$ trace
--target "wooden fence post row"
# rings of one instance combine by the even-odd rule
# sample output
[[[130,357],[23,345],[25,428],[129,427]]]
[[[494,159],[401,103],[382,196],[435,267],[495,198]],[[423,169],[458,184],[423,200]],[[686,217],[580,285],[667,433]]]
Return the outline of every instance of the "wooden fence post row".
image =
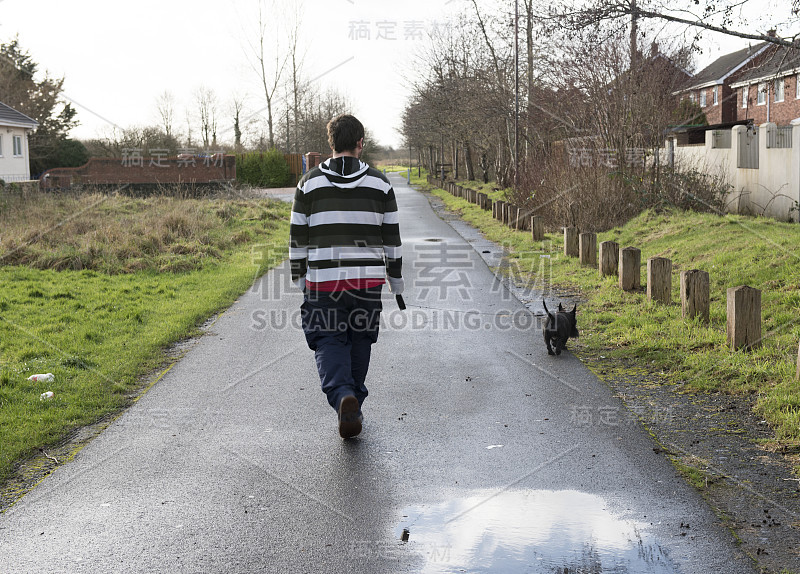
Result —
[[[619,250],[619,284],[620,288],[626,291],[636,290],[640,288],[641,273],[640,269],[641,265],[641,251],[637,248],[631,247],[627,247]]]
[[[659,257],[653,257],[648,259],[647,264],[647,296],[649,301],[655,301],[669,305],[672,301],[671,296],[671,287],[672,263],[670,259]]]
[[[727,289],[727,341],[733,350],[742,349],[748,350],[758,348],[761,343],[761,291],[747,286],[740,286]]]

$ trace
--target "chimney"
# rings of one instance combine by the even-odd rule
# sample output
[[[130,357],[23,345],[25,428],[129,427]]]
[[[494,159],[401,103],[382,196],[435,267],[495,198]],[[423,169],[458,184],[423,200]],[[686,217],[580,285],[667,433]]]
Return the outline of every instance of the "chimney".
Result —
[[[776,38],[777,36],[776,29],[773,28],[767,31],[767,36],[772,38]]]
[[[654,57],[658,55],[659,51],[659,47],[657,42],[655,41],[654,40],[651,44],[651,57]]]

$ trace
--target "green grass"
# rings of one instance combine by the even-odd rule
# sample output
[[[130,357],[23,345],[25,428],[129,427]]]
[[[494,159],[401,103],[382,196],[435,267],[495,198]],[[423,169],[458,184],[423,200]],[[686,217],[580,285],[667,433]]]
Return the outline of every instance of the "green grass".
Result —
[[[0,265],[22,265],[39,269],[70,270],[90,269],[108,274],[129,273],[149,269],[172,272],[198,269],[210,262],[219,262],[240,246],[268,235],[283,216],[276,203],[257,199],[227,198],[184,200],[161,196],[145,198],[105,195],[94,193],[54,195],[37,193],[25,197],[0,194]]]
[[[724,216],[688,212],[644,213],[624,226],[598,235],[598,243],[610,239],[624,247],[633,246],[642,250],[642,287],[646,281],[646,259],[657,255],[673,261],[672,304],[667,306],[648,302],[645,292],[629,293],[619,290],[616,278],[600,278],[595,267],[582,267],[576,258],[562,256],[563,238],[560,234],[547,234],[544,244],[534,244],[529,233],[513,231],[494,220],[488,212],[436,188],[432,192],[492,240],[505,245],[512,251],[509,268],[517,275],[517,282],[546,280],[549,285],[580,295],[579,319],[582,335],[573,348],[591,366],[593,357],[604,356],[646,366],[655,379],[666,384],[681,384],[686,391],[750,394],[756,398],[756,411],[772,425],[779,441],[794,443],[800,441],[800,384],[795,378],[800,326],[800,251],[800,226],[768,219],[730,215]],[[762,290],[762,345],[752,352],[730,351],[726,341],[726,289],[745,284]],[[711,323],[707,326],[682,319],[679,295],[679,272],[694,268],[709,272],[711,287],[710,307]],[[541,254],[543,250],[551,251],[543,279]],[[604,363],[604,372],[613,377],[615,373]]]
[[[673,457],[672,461],[675,467],[680,473],[692,486],[701,491],[707,488],[709,483],[713,481],[713,478],[710,479],[708,474],[701,469],[694,465],[685,463]]]
[[[402,172],[407,173],[409,167],[401,165],[386,164],[386,165],[379,164],[374,167],[379,170],[386,173],[395,172]],[[415,170],[416,172],[416,168],[412,168]]]
[[[216,223],[205,230],[208,245],[217,251],[213,257],[198,250],[184,262],[189,271],[163,271],[164,261],[157,252],[143,258],[140,251],[131,251],[129,260],[114,258],[113,267],[118,273],[66,269],[60,271],[16,265],[0,266],[0,471],[0,478],[8,477],[16,462],[46,446],[57,442],[74,429],[92,423],[128,404],[142,384],[142,377],[164,362],[163,350],[172,343],[198,332],[198,327],[211,315],[225,308],[250,287],[255,278],[287,256],[289,205],[262,200],[245,203],[190,200],[182,207],[162,198],[146,209],[135,208],[142,218],[160,223],[153,210],[168,216],[176,210],[210,210]],[[116,228],[131,205],[126,201],[106,203],[103,212],[95,212],[91,222],[95,229]],[[28,382],[28,375],[50,372],[56,376],[53,383]],[[247,210],[271,213],[268,219],[243,218]],[[131,259],[140,259],[146,266],[141,270],[131,271]],[[44,390],[56,393],[53,399],[42,402],[39,397]],[[172,244],[161,244],[167,254],[171,247],[185,240],[176,235]],[[225,218],[215,214],[219,209],[228,214]],[[229,240],[238,233],[240,241]]]

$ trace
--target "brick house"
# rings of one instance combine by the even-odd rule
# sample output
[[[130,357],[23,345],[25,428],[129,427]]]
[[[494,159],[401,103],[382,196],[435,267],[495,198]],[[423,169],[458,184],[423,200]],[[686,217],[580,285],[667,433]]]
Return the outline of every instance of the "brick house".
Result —
[[[731,86],[735,91],[736,95],[738,119],[747,119],[758,125],[769,122],[779,125],[789,125],[792,120],[800,118],[800,47],[789,47],[772,45],[759,65],[739,75]]]
[[[737,120],[737,101],[735,91],[732,87],[732,82],[737,80],[742,74],[758,64],[771,44],[762,43],[720,57],[705,68],[693,76],[686,87],[676,93],[700,105],[709,125],[732,123]]]
[[[30,180],[30,162],[28,142],[28,134],[38,126],[38,122],[16,110],[0,102],[0,180],[10,183]]]

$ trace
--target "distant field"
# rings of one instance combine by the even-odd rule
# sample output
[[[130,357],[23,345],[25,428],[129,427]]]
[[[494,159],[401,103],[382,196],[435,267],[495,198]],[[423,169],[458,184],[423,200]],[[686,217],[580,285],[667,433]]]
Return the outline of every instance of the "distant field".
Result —
[[[62,438],[67,433],[126,405],[144,375],[163,362],[163,348],[195,332],[208,317],[225,308],[250,287],[254,279],[287,256],[289,205],[278,201],[240,198],[183,200],[164,197],[141,199],[117,196],[83,195],[21,197],[0,195],[0,429],[0,479],[9,475],[15,462]],[[28,375],[53,372],[53,383],[28,382]],[[54,391],[53,399],[40,401],[41,392]]]

